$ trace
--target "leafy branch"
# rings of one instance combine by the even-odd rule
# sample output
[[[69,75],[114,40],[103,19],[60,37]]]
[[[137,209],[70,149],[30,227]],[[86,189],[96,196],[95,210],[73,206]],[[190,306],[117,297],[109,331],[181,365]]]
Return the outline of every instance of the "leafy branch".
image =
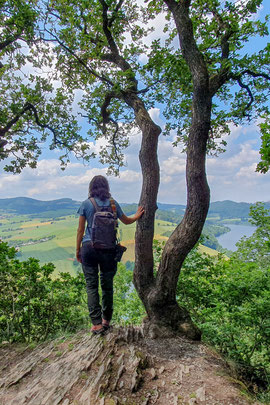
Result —
[[[41,122],[39,116],[38,112],[36,108],[32,103],[28,102],[24,105],[24,106],[22,110],[9,121],[4,128],[0,128],[0,138],[4,138],[5,136],[10,130],[20,119],[24,115],[29,112],[32,112],[34,116],[35,122],[40,128],[49,130],[53,133],[54,141],[55,144],[58,144],[66,147],[69,148],[68,144],[65,142],[60,141],[57,136],[57,130],[51,126],[47,124]],[[2,148],[8,143],[6,139],[0,139],[0,148]]]
[[[76,54],[71,48],[64,44],[64,42],[60,40],[57,36],[47,29],[45,27],[45,32],[52,36],[53,40],[50,38],[41,37],[43,41],[52,42],[56,42],[76,60],[80,63],[79,64],[83,66],[87,71],[89,73],[101,81],[110,85],[111,86],[113,86],[113,82],[112,82],[107,78],[98,74],[98,73],[89,67],[85,61]]]

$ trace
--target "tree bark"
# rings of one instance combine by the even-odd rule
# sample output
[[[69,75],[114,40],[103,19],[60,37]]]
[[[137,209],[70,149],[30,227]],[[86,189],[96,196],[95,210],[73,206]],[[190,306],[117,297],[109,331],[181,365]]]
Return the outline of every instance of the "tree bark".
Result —
[[[135,237],[135,258],[134,281],[135,287],[146,309],[148,304],[147,296],[149,292],[154,286],[155,282],[153,272],[154,265],[153,254],[154,223],[155,219],[155,214],[157,207],[157,197],[159,186],[159,166],[157,153],[158,143],[158,137],[161,132],[161,128],[153,122],[142,101],[138,96],[131,94],[125,100],[134,110],[137,123],[142,131],[142,139],[139,157],[142,170],[143,181],[139,205],[144,206],[144,215],[137,221],[137,225]]]
[[[209,128],[209,121],[203,124],[194,119],[189,135],[186,170],[187,190],[187,205],[184,217],[171,236],[165,245],[161,261],[159,267],[155,287],[148,296],[149,306],[148,315],[151,322],[160,324],[182,332],[192,339],[200,339],[200,332],[192,322],[188,313],[185,309],[178,306],[176,299],[176,289],[181,267],[190,250],[195,246],[201,234],[206,218],[209,206],[210,193],[206,178],[205,165],[206,144]]]
[[[191,71],[193,83],[192,122],[189,133],[187,149],[186,177],[187,185],[187,205],[184,217],[167,242],[165,246],[156,279],[153,278],[153,258],[150,252],[150,244],[152,233],[146,238],[144,232],[149,230],[147,221],[145,217],[138,223],[136,235],[136,257],[134,279],[136,288],[143,302],[147,312],[148,318],[145,324],[145,330],[152,336],[163,335],[173,330],[182,333],[195,340],[200,339],[201,334],[198,328],[194,325],[188,312],[179,306],[176,299],[176,289],[181,267],[190,250],[195,246],[201,234],[206,218],[209,206],[210,194],[206,176],[205,165],[207,141],[210,127],[212,99],[209,89],[209,75],[202,55],[199,51],[194,39],[192,23],[188,15],[189,7],[189,1],[184,1],[164,0],[174,17],[178,32],[183,55]],[[155,169],[150,162],[150,155],[156,161],[155,152],[149,142],[148,137],[144,134],[140,156],[144,182],[141,198],[141,204],[153,209],[155,204],[155,196],[151,195],[153,185],[156,194],[157,185]],[[153,213],[149,218],[152,226]],[[144,246],[147,238],[149,245]],[[145,257],[145,247],[148,252]]]

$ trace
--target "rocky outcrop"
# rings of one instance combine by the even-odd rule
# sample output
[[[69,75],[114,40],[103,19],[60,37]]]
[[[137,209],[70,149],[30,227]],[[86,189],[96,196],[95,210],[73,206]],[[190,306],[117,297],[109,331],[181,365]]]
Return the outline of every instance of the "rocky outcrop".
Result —
[[[27,348],[22,350],[17,346],[5,345],[0,348],[0,369],[1,373],[0,384],[0,403],[4,405],[72,405],[152,405],[181,405],[205,404],[244,405],[253,402],[240,393],[239,387],[243,389],[229,374],[221,358],[201,343],[188,341],[182,338],[147,339],[143,337],[141,328],[116,328],[103,337],[92,336],[89,332],[81,332],[70,338],[57,339],[49,343],[40,345],[33,349]]]

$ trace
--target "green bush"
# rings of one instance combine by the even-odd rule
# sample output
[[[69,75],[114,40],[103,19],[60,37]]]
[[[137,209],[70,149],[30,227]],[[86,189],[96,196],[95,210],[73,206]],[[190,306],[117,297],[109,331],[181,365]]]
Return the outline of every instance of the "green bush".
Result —
[[[185,262],[179,281],[177,292],[179,304],[188,309],[203,333],[203,339],[213,345],[227,357],[235,361],[239,372],[250,381],[254,387],[266,388],[270,378],[270,349],[269,345],[270,337],[270,269],[261,270],[255,263],[246,263],[235,260],[226,260],[219,258],[216,262],[211,258],[194,250]]]
[[[20,262],[16,257],[16,249],[8,247],[6,243],[0,242],[0,337],[1,341],[6,340],[11,342],[18,341],[24,341],[29,342],[33,340],[37,341],[44,340],[60,331],[74,331],[88,322],[84,277],[80,274],[73,278],[69,273],[62,273],[56,278],[52,276],[55,268],[52,262],[41,267],[38,260],[31,258],[26,261]]]
[[[237,370],[254,392],[259,391],[261,400],[269,402],[270,396],[269,388],[270,382],[270,258],[269,252],[270,224],[270,211],[265,209],[262,203],[258,203],[250,208],[250,222],[257,227],[254,233],[250,238],[244,237],[238,244],[238,250],[232,254],[230,260],[221,255],[214,258],[199,252],[196,247],[190,253],[186,259],[182,268],[177,287],[177,299],[180,305],[187,308],[195,322],[203,332],[203,340],[214,346],[229,359],[233,361]],[[161,258],[163,246],[158,241],[154,241],[155,268],[158,269],[158,264]]]
[[[119,263],[117,273],[114,279],[114,308],[113,321],[118,324],[130,324],[137,325],[141,323],[142,319],[145,315],[145,310],[143,306],[133,285],[132,279],[133,277],[133,271],[129,270],[121,263]]]
[[[30,258],[26,261],[18,261],[15,248],[9,247],[7,243],[0,242],[0,340],[12,342],[19,341],[42,341],[54,336],[60,332],[73,332],[89,324],[89,320],[87,304],[87,297],[84,276],[79,267],[74,277],[67,273],[60,273],[56,278],[54,274],[55,268],[52,262],[41,267],[37,259]],[[128,271],[123,264],[119,263],[117,273],[114,280],[114,310],[113,321],[118,324],[139,324],[145,312],[132,283],[132,271]]]

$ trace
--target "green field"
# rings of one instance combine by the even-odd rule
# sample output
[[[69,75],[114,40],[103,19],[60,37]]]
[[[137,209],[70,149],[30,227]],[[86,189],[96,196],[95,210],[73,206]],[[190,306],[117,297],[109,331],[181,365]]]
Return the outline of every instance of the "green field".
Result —
[[[28,243],[28,245],[17,247],[20,253],[19,258],[24,261],[30,257],[34,257],[40,260],[41,264],[52,262],[55,264],[57,271],[64,271],[74,273],[75,268],[73,264],[75,249],[76,230],[78,219],[74,216],[63,217],[58,220],[46,220],[39,218],[32,219],[27,216],[17,216],[6,219],[0,219],[1,225],[0,237],[10,244],[12,243]],[[51,240],[38,242],[38,240],[47,238],[54,237]],[[34,244],[30,244],[32,239]]]
[[[10,215],[6,216],[2,215],[0,218],[1,227],[0,228],[0,238],[9,243],[18,246],[20,260],[25,260],[30,257],[34,257],[40,260],[41,264],[53,262],[57,272],[69,272],[73,275],[77,267],[74,265],[76,238],[76,233],[78,221],[78,217],[74,215],[70,216],[61,217],[56,220],[40,218],[32,218],[26,215],[14,216]],[[126,246],[127,250],[123,257],[123,262],[130,261],[134,261],[134,240],[136,224],[126,225],[120,223],[118,234],[122,244]],[[157,219],[155,223],[155,239],[162,240],[167,240],[167,237],[162,234],[172,232],[177,224]],[[203,247],[204,250],[207,249],[207,253],[216,252],[211,249]],[[46,241],[41,240],[47,238],[53,238]],[[28,244],[21,247],[22,243]]]

